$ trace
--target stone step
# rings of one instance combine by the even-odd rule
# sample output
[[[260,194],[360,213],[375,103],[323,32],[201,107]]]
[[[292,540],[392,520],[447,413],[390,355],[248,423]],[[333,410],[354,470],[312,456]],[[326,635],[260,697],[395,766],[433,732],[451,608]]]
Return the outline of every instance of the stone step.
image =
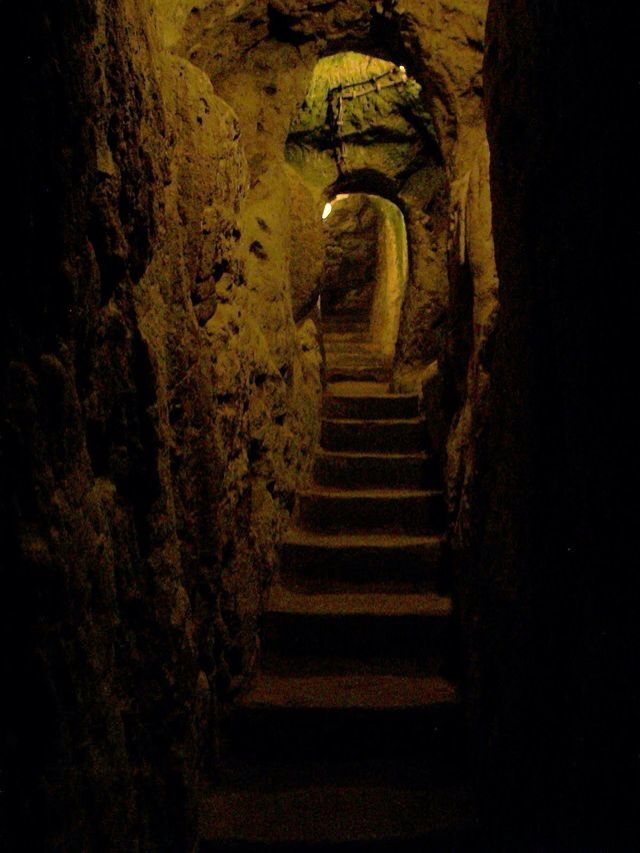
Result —
[[[353,593],[308,593],[277,585],[272,590],[264,617],[264,654],[262,665],[265,670],[289,673],[321,673],[352,671],[358,672],[417,673],[443,674],[445,665],[451,662],[452,648],[451,625],[451,599],[432,593],[421,594],[361,592]]]
[[[386,370],[391,371],[391,363],[388,359],[382,358],[360,358],[357,356],[348,356],[344,352],[336,356],[327,355],[326,369],[330,372],[335,372],[336,370],[349,371],[373,370],[375,371]]]
[[[324,321],[331,321],[335,320],[340,321],[348,320],[350,318],[355,318],[364,322],[369,322],[371,310],[371,304],[349,305],[343,304],[332,308],[325,306],[323,315]]]
[[[317,487],[300,495],[298,511],[299,526],[312,530],[333,531],[386,531],[402,533],[436,533],[442,530],[445,520],[445,506],[443,494],[439,491],[393,489],[343,490]]]
[[[315,482],[324,486],[333,486],[346,489],[373,488],[403,488],[418,489],[433,488],[437,486],[440,472],[437,457],[428,457],[425,453],[407,454],[389,454],[343,453],[321,451],[316,454],[314,465],[314,474]]]
[[[456,850],[474,831],[472,798],[465,787],[450,783],[418,788],[403,786],[391,778],[324,784],[317,781],[303,786],[294,776],[289,785],[272,785],[269,778],[251,787],[243,786],[244,778],[236,786],[207,791],[200,802],[200,851],[223,853],[227,851],[319,850],[352,848],[396,851],[433,849]]]
[[[368,419],[323,419],[321,429],[321,447],[328,451],[374,453],[413,453],[425,450],[427,434],[425,419],[416,418],[410,419],[404,418],[384,421]]]
[[[344,352],[363,355],[372,353],[377,355],[381,354],[379,346],[373,340],[367,339],[360,339],[352,340],[350,335],[339,335],[330,336],[324,341],[326,353],[339,353]]]
[[[372,344],[372,337],[369,330],[357,331],[336,331],[324,330],[322,335],[325,348],[329,345],[338,343]]]
[[[361,419],[374,420],[415,419],[419,418],[420,410],[419,396],[415,394],[400,395],[396,394],[357,394],[349,395],[345,393],[326,393],[323,399],[323,416],[330,419]]]
[[[347,381],[341,382],[331,383],[327,385],[327,394],[341,396],[383,396],[391,394],[390,385],[386,383],[370,382]]]
[[[350,376],[356,374],[367,374],[373,376],[383,375],[383,379],[391,375],[391,368],[390,364],[382,360],[376,361],[370,359],[360,361],[356,360],[338,359],[327,358],[326,367],[327,374],[331,377],[338,375]]]
[[[370,327],[370,320],[364,315],[353,314],[342,316],[326,316],[322,318],[321,323],[323,331],[333,332],[334,331],[338,332],[365,331],[369,331]]]
[[[322,328],[322,336],[325,344],[331,339],[337,340],[342,339],[344,340],[350,337],[354,340],[362,342],[371,342],[373,339],[369,325],[365,323],[350,323],[340,324],[324,324]]]
[[[371,358],[348,357],[342,353],[335,357],[328,355],[326,362],[326,371],[331,375],[340,372],[347,374],[358,372],[368,371],[377,374],[384,371],[390,375],[391,369],[391,365],[390,361],[383,358]]]
[[[295,527],[291,529],[285,539],[282,552],[282,576],[304,588],[317,589],[335,588],[342,585],[378,584],[380,589],[390,584],[406,584],[417,590],[435,589],[441,586],[441,563],[443,547],[443,537],[388,534],[329,534],[310,531]]]
[[[372,344],[367,346],[361,344],[347,343],[343,343],[339,345],[329,342],[325,348],[326,355],[328,360],[333,360],[346,359],[363,362],[369,361],[382,362],[390,362],[392,357],[384,353]]]
[[[392,371],[390,366],[352,365],[327,365],[326,372],[326,377],[329,382],[346,381],[361,381],[384,382],[390,382],[392,377]]]
[[[423,755],[425,759],[436,763],[448,757],[460,735],[462,718],[456,690],[450,682],[439,676],[421,676],[346,674],[287,676],[262,671],[246,695],[240,699],[229,720],[229,738],[236,754],[252,756],[256,760],[272,759],[277,762],[294,757],[298,761],[321,757],[326,760],[365,760],[373,755],[379,758]]]

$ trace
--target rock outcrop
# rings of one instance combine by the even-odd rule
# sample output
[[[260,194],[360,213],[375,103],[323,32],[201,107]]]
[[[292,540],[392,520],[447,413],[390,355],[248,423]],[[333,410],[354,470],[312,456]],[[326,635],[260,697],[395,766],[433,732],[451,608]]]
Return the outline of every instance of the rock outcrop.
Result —
[[[256,204],[248,205],[249,169],[237,117],[198,68],[165,50],[164,9],[149,7],[147,2],[68,3],[55,19],[40,11],[25,19],[20,35],[30,59],[23,85],[26,109],[19,129],[23,172],[19,226],[28,246],[20,285],[6,294],[2,365],[3,531],[4,642],[15,651],[9,663],[5,791],[22,849],[189,849],[194,837],[194,803],[200,770],[215,738],[218,701],[242,683],[257,653],[257,621],[296,489],[305,478],[316,434],[321,360],[312,321],[295,327],[285,265],[262,275],[272,238]],[[18,690],[17,677],[28,685],[28,698]]]
[[[359,80],[391,63],[407,65],[415,109],[394,110],[394,96],[384,97],[384,108],[376,108],[377,98],[364,99],[354,115],[350,145],[351,154],[356,157],[344,183],[350,191],[379,192],[400,203],[406,219],[410,250],[410,278],[401,321],[396,372],[400,385],[416,385],[426,365],[436,359],[445,346],[448,300],[447,251],[450,209],[448,187],[469,172],[484,139],[481,72],[485,1],[443,3],[439,0],[374,4],[365,0],[341,0],[321,8],[304,0],[283,0],[277,3],[256,0],[240,9],[228,3],[195,3],[186,17],[180,50],[208,74],[216,90],[237,112],[252,172],[250,197],[288,193],[283,175],[285,145],[292,129],[299,144],[306,132],[305,156],[293,159],[310,191],[309,202],[315,206],[309,222],[322,210],[322,194],[332,187],[338,176],[328,151],[312,155],[312,136],[323,111],[314,103],[314,82],[324,91],[314,67],[322,56],[327,79],[347,60],[349,79]],[[293,257],[300,251],[314,266],[323,255],[320,238],[293,244]],[[378,168],[360,173],[357,150],[366,150],[366,160],[376,159]],[[366,137],[371,115],[376,116],[376,132]],[[311,280],[300,290],[316,296]],[[366,103],[372,108],[367,117],[362,110]],[[300,304],[311,304],[312,299],[300,298]]]

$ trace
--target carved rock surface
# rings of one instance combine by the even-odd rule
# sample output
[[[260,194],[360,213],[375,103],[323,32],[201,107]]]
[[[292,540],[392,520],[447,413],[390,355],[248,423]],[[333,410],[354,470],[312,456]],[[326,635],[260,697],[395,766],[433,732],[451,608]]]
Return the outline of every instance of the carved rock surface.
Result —
[[[360,0],[340,0],[322,7],[304,0],[254,1],[240,8],[232,2],[196,3],[186,15],[180,50],[211,77],[215,90],[237,113],[252,175],[248,203],[269,197],[270,227],[278,231],[283,222],[299,220],[301,211],[284,178],[285,145],[290,134],[307,130],[307,144],[323,112],[313,97],[318,60],[324,57],[330,76],[348,57],[348,78],[358,80],[385,67],[385,63],[403,64],[421,91],[419,109],[408,119],[392,109],[393,98],[378,110],[376,98],[366,99],[355,109],[351,149],[355,157],[347,186],[352,191],[381,193],[400,205],[406,218],[410,249],[410,277],[400,325],[395,373],[399,382],[417,387],[420,372],[444,350],[449,302],[447,270],[450,207],[448,186],[468,174],[485,139],[481,71],[486,1],[402,0],[394,5]],[[320,216],[327,194],[338,176],[329,153],[306,144],[302,156],[290,157],[308,187],[308,223]],[[304,256],[312,270],[322,263],[323,245],[318,235],[296,239],[294,228],[290,255],[284,246],[268,263],[296,265],[295,256]],[[311,276],[297,274],[296,317],[303,306],[312,305],[318,292]],[[417,131],[422,124],[422,136],[430,141],[429,156],[424,162]],[[368,126],[373,115],[376,133],[358,135],[358,125]],[[359,168],[372,160],[377,164],[373,171]]]
[[[313,322],[294,326],[287,270],[262,276],[261,266],[272,251],[272,237],[258,219],[260,206],[247,207],[250,172],[237,118],[199,69],[164,48],[177,37],[164,27],[166,9],[137,1],[67,3],[55,18],[34,11],[20,32],[31,61],[22,87],[26,107],[18,127],[24,170],[19,226],[28,245],[19,286],[7,293],[2,365],[3,626],[13,653],[7,680],[8,754],[2,780],[21,850],[187,850],[195,838],[194,804],[203,760],[211,764],[219,701],[241,685],[257,654],[257,622],[297,487],[304,482],[315,440],[320,383],[320,355]],[[17,677],[29,686],[27,695],[17,689]]]

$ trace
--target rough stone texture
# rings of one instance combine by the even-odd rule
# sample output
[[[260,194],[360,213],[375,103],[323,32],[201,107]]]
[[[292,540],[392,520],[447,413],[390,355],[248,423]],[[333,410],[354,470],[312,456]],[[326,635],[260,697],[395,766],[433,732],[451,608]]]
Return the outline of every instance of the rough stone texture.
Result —
[[[433,358],[442,342],[441,335],[434,333],[445,309],[447,299],[446,268],[448,208],[444,168],[436,137],[436,130],[421,86],[410,76],[405,83],[365,94],[345,104],[341,134],[344,141],[344,175],[338,175],[334,146],[335,140],[326,124],[328,91],[339,85],[358,84],[394,70],[394,63],[355,52],[344,52],[320,60],[316,66],[302,106],[292,122],[287,144],[287,158],[318,195],[328,198],[337,190],[370,192],[394,201],[401,206],[409,232],[410,266],[408,297],[403,302],[398,351],[398,374],[409,372],[407,365]],[[384,344],[392,355],[395,351],[395,340]],[[398,328],[394,310],[393,329]]]
[[[501,849],[628,850],[638,848],[638,625],[634,551],[635,513],[625,489],[638,438],[629,423],[636,404],[634,283],[638,281],[637,216],[620,199],[637,193],[636,144],[629,122],[638,112],[636,33],[601,4],[492,0],[487,41],[487,98],[493,214],[501,309],[495,335],[488,428],[479,450],[480,481],[471,522],[472,537],[465,568],[469,592],[465,606],[472,704],[484,804],[502,838]]]
[[[325,256],[324,231],[320,226],[323,203],[304,181],[296,170],[288,166],[284,166],[289,188],[289,225],[290,251],[289,274],[294,317],[297,321],[312,315],[317,305],[322,283],[322,272]]]
[[[406,211],[412,268],[400,335],[399,362],[396,366],[396,380],[398,388],[414,386],[422,371],[433,372],[429,364],[440,355],[445,347],[449,302],[447,268],[448,226],[452,189],[471,169],[484,138],[484,117],[482,101],[482,61],[486,4],[483,0],[447,3],[408,0],[395,5],[399,37],[407,56],[412,58],[408,68],[423,88],[435,126],[447,181],[435,187],[427,204],[420,209]]]
[[[318,279],[324,253],[320,199],[285,162],[285,142],[295,106],[303,97],[309,76],[295,44],[269,37],[269,17],[266,4],[250,5],[236,16],[227,16],[219,4],[212,4],[198,14],[196,5],[190,15],[185,38],[204,39],[194,47],[187,40],[181,49],[208,74],[217,94],[230,104],[238,118],[241,141],[249,165],[249,182],[242,215],[240,244],[250,255],[250,290],[261,304],[268,306],[269,326],[283,343],[289,331],[286,320],[292,309],[298,322],[308,316],[317,303]],[[293,283],[290,289],[283,287],[283,280]]]
[[[354,94],[358,96],[344,100],[340,135],[346,146],[344,167],[351,176],[364,171],[378,173],[390,180],[404,180],[433,157],[436,144],[433,122],[422,97],[421,88],[411,76],[405,81],[393,63],[359,53],[349,51],[320,59],[315,67],[304,101],[292,121],[287,142],[287,158],[302,170],[309,182],[325,189],[333,184],[338,177],[334,149],[335,137],[327,121],[329,93],[340,86],[349,87],[344,94]],[[379,81],[379,91],[369,81],[390,74],[394,75]]]
[[[243,681],[256,654],[256,623],[296,488],[304,480],[314,444],[320,387],[318,346],[313,321],[294,327],[287,272],[262,276],[262,255],[272,248],[253,206],[245,202],[249,181],[246,154],[238,140],[238,119],[195,66],[163,51],[147,2],[67,3],[53,14],[43,8],[25,10],[16,33],[25,62],[14,154],[24,180],[16,204],[18,236],[28,243],[18,285],[6,289],[2,358],[2,514],[3,645],[12,651],[3,676],[8,723],[3,734],[3,808],[7,809],[9,849],[116,850],[190,849],[194,838],[194,798],[200,769],[214,739],[217,702]]]
[[[431,160],[412,167],[396,182],[400,170],[387,174],[388,169],[363,173],[354,168],[345,184],[352,191],[379,192],[399,202],[406,219],[410,249],[410,278],[400,331],[396,375],[406,383],[419,383],[419,370],[438,356],[445,346],[448,297],[447,262],[449,203],[447,187],[469,171],[484,138],[481,72],[485,0],[447,2],[415,0],[379,4],[363,0],[340,0],[321,7],[304,0],[280,0],[276,3],[257,0],[242,6],[220,1],[195,3],[187,16],[180,50],[208,73],[218,94],[233,106],[238,115],[249,158],[254,193],[282,193],[284,145],[296,115],[305,100],[318,58],[347,51],[359,51],[363,71],[373,67],[371,57],[406,65],[409,73],[422,88],[422,112],[430,117]],[[321,210],[322,194],[337,175],[334,163],[332,177],[318,178],[332,162],[326,154],[319,158],[305,157],[305,167],[314,167],[303,175],[311,193],[309,201]],[[307,237],[292,248],[306,254],[313,266],[322,255],[322,244]],[[388,166],[404,144],[396,133],[393,146],[386,144]],[[316,292],[311,281],[300,288],[311,296],[298,300],[301,305],[312,304]],[[416,124],[414,117],[407,149],[415,154]],[[375,157],[374,145],[367,145],[367,158]],[[401,130],[397,116],[392,124]]]

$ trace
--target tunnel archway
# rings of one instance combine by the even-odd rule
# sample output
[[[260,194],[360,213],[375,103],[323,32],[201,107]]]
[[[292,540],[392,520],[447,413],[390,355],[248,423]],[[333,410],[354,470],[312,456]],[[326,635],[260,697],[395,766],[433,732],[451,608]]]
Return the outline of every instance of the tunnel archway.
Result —
[[[408,243],[404,216],[397,205],[382,196],[360,193],[339,194],[324,207],[324,222],[326,251],[320,296],[320,309],[322,325],[325,335],[332,334],[362,332],[370,352],[390,367],[394,358],[402,308],[408,281]],[[330,371],[337,356],[327,339],[326,344]]]
[[[407,274],[400,301],[395,299],[391,327],[382,332],[382,311],[376,310],[377,340],[382,344],[386,357],[397,363],[422,360],[438,348],[426,318],[437,312],[437,306],[447,299],[446,240],[449,192],[436,129],[423,88],[404,66],[376,56],[344,50],[317,60],[305,97],[291,123],[285,145],[286,164],[320,207],[343,195],[365,194],[387,200],[398,212],[389,218],[405,236],[393,240],[394,228],[389,228],[390,239],[399,245],[406,242]],[[312,296],[305,300],[306,311],[316,303],[326,277],[323,272]],[[307,271],[302,268],[293,278],[301,282]]]

